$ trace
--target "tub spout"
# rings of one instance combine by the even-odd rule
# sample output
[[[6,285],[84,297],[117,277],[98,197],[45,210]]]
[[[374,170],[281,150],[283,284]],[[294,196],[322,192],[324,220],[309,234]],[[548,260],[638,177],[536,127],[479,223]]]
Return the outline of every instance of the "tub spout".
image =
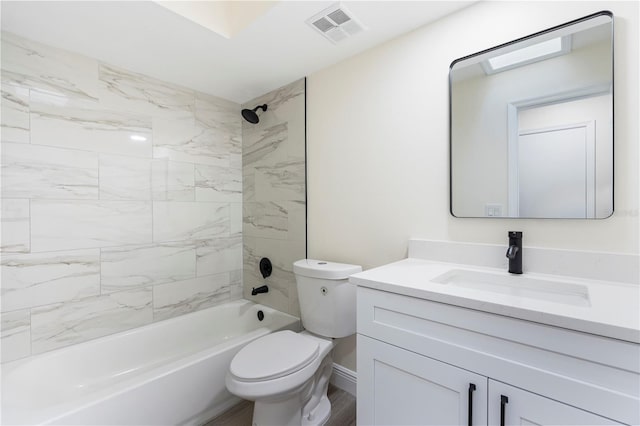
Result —
[[[257,288],[252,288],[251,295],[254,296],[261,293],[267,293],[268,291],[268,286],[266,285],[264,285]]]

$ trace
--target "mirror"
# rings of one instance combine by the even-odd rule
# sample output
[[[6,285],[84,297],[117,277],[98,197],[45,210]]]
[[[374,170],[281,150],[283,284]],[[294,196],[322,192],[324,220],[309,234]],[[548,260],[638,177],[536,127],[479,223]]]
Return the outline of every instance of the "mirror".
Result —
[[[451,62],[449,77],[450,101],[450,144],[451,214],[457,217],[564,218],[605,218],[613,214],[613,15],[606,10]]]

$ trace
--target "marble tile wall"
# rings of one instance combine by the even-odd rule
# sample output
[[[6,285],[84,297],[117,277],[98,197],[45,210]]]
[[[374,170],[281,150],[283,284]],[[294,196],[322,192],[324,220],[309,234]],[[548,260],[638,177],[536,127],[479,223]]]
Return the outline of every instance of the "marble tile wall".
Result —
[[[242,153],[240,105],[109,65],[96,60],[34,42],[2,32],[1,175],[1,318],[2,362],[10,361],[191,312],[242,296]],[[267,232],[269,218],[256,222],[255,233]],[[282,208],[292,211],[295,200],[281,200]],[[266,203],[264,209],[276,218],[278,207]],[[285,225],[277,225],[278,235],[289,232]],[[278,192],[285,194],[291,186],[284,185]]]
[[[267,112],[258,111],[261,120],[257,125],[242,121],[243,197],[243,258],[244,298],[254,300],[299,317],[299,306],[292,263],[306,257],[305,129],[305,80],[302,79],[246,103],[242,107],[252,109],[257,105],[268,104]],[[259,271],[259,262],[262,257],[268,257],[273,263],[273,272],[271,278],[263,279]],[[269,285],[269,293],[251,296],[251,289],[264,284]]]

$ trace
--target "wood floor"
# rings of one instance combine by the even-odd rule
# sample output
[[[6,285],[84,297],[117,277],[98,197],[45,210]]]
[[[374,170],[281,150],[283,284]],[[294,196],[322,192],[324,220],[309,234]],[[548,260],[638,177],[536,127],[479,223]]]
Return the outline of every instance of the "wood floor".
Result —
[[[330,384],[327,395],[331,403],[332,408],[331,412],[331,416],[325,426],[356,426],[356,402],[355,397],[344,391]],[[251,426],[252,422],[253,402],[249,401],[243,401],[207,423],[203,426]]]

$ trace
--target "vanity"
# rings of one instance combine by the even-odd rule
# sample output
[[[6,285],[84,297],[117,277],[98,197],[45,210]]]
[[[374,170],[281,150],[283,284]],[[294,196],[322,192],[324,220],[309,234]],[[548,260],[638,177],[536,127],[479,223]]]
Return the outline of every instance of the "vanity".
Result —
[[[521,247],[522,233],[511,230],[509,246],[499,245],[410,240],[407,259],[350,276],[357,288],[357,422],[362,425],[640,425],[640,255]],[[453,61],[450,67],[450,212],[455,218],[528,219],[605,219],[613,214],[613,13],[604,10]]]
[[[354,275],[349,280],[358,286],[357,301],[358,425],[412,424],[451,425],[557,424],[570,425],[640,424],[640,287],[632,282],[614,282],[532,272],[516,275],[507,273],[506,268],[488,267],[479,264],[505,248],[450,243],[411,241],[407,259]],[[638,258],[632,256],[619,260],[601,258],[600,270],[621,261],[628,263],[632,281]],[[564,260],[580,269],[580,263],[590,261],[577,252],[567,253]],[[467,253],[464,265],[444,261],[448,253]],[[545,256],[544,249],[526,251],[539,259]],[[432,255],[421,253],[423,244],[429,245]]]

